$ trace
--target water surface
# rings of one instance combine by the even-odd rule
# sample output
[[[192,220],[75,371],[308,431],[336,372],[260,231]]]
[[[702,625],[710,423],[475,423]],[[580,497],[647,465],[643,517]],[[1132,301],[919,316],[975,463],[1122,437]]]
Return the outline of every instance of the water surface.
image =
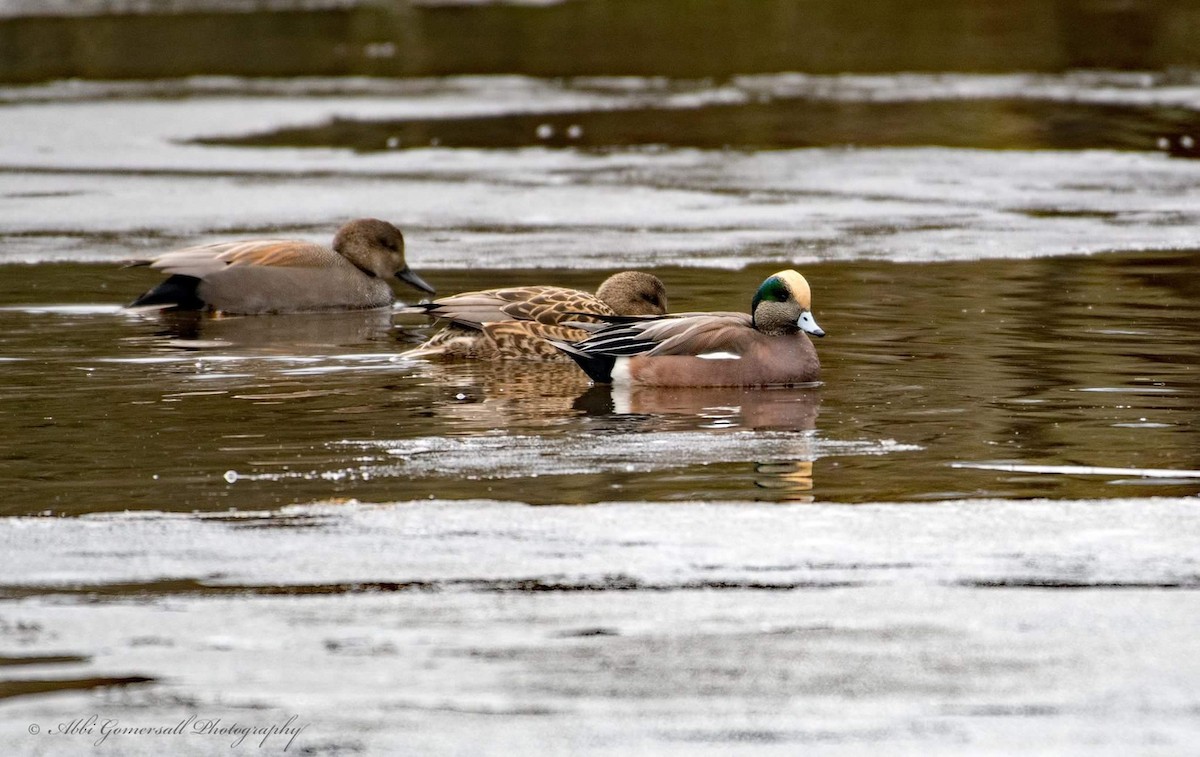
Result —
[[[805,498],[835,502],[935,500],[969,497],[1091,497],[1194,494],[1200,490],[1197,427],[1197,257],[1185,252],[962,264],[831,263],[807,266],[819,319],[831,335],[817,343],[825,371],[820,387],[791,390],[678,390],[593,388],[574,366],[500,366],[427,363],[400,356],[430,331],[424,319],[383,312],[166,320],[123,312],[118,306],[155,281],[153,272],[92,265],[9,266],[3,277],[3,393],[11,434],[5,438],[7,467],[24,484],[5,489],[9,514],[72,513],[133,508],[176,510],[251,509],[323,499],[495,498],[540,503]],[[755,266],[715,279],[707,270],[659,269],[677,309],[744,309],[758,283],[777,268]],[[490,273],[488,284],[541,280],[591,288],[605,273],[550,270]],[[446,292],[481,284],[471,271],[427,270],[428,278]]]
[[[196,754],[287,746],[199,733],[98,737],[61,731],[92,716],[144,729],[199,721],[304,727],[286,754],[1191,754],[1197,741],[1197,588],[1200,182],[1195,8],[1187,2],[687,2],[671,0],[532,2],[0,0],[0,657],[0,738],[23,754]],[[763,390],[622,390],[591,386],[574,367],[437,364],[402,357],[431,325],[390,311],[241,318],[155,318],[121,309],[158,276],[121,263],[187,244],[272,235],[326,242],[339,224],[358,215],[388,218],[405,229],[409,262],[444,293],[512,283],[550,282],[591,289],[614,269],[651,269],[667,282],[673,309],[744,309],[765,275],[796,266],[812,281],[824,380],[816,387]]]

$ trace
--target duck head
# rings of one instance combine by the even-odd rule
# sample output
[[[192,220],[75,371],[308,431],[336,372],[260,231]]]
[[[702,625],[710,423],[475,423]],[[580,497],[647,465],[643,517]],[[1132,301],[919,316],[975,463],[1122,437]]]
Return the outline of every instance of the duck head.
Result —
[[[405,258],[405,243],[401,231],[391,223],[377,219],[364,218],[351,221],[340,228],[333,241],[333,249],[365,273],[387,280],[398,280],[425,292],[434,293],[435,289],[408,267]]]
[[[818,325],[811,311],[811,291],[808,283],[803,276],[794,270],[788,269],[768,277],[758,289],[752,302],[751,311],[754,328],[767,335],[786,335],[802,331],[820,338],[826,334]]]
[[[665,287],[662,281],[654,275],[638,271],[625,271],[613,275],[604,281],[596,292],[596,297],[609,306],[618,315],[630,316],[653,315],[658,316],[666,314],[668,309],[668,299]]]

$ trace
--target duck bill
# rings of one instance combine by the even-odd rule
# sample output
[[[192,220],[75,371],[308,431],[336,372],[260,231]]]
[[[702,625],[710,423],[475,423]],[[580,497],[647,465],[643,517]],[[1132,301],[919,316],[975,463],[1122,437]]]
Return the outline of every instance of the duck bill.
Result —
[[[816,337],[824,337],[826,332],[818,325],[810,310],[804,310],[797,321],[797,325],[800,329],[809,334]]]
[[[397,273],[395,278],[415,288],[431,294],[435,293],[435,289],[410,268],[406,267]]]

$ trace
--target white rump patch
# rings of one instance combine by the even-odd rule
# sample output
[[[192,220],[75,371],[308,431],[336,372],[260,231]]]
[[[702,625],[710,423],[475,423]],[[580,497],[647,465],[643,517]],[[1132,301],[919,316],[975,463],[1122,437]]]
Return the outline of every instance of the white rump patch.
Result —
[[[630,382],[631,378],[629,366],[629,358],[625,357],[618,357],[615,361],[611,373],[611,377],[614,384],[626,384]]]
[[[741,359],[741,356],[735,353],[724,351],[719,352],[712,352],[699,354],[695,357],[708,360],[737,360]]]

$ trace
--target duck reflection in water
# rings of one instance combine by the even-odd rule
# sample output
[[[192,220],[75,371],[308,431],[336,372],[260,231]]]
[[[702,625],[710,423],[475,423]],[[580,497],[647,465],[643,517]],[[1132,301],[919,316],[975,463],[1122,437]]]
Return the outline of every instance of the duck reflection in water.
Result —
[[[771,432],[791,432],[788,453],[779,455],[777,434],[773,439],[772,455],[754,463],[755,485],[763,491],[761,498],[775,501],[812,502],[814,453],[812,440],[822,396],[816,387],[739,388],[735,387],[661,387],[626,385],[614,387],[598,385],[581,395],[575,404],[575,408],[592,415],[617,414],[680,420],[716,432],[727,430],[749,430]]]
[[[327,354],[331,347],[355,348],[370,342],[380,342],[382,348],[390,349],[392,344],[392,311],[388,309],[285,314],[261,316],[230,316],[192,311],[172,311],[157,313],[153,321],[153,337],[167,347],[198,350],[216,348],[238,347],[278,355],[294,355]]]
[[[504,430],[518,426],[537,427],[562,424],[565,419],[578,414],[575,405],[580,395],[588,390],[589,382],[573,365],[518,362],[463,361],[448,363],[432,363],[419,360],[413,362],[415,366],[414,378],[425,379],[438,386],[443,399],[435,406],[435,412],[450,422],[479,431]]]
[[[437,387],[439,397],[431,406],[443,425],[455,427],[458,432],[503,432],[520,434],[522,429],[537,430],[561,426],[569,428],[583,421],[599,436],[616,431],[618,438],[626,438],[627,433],[678,433],[694,439],[696,430],[716,436],[751,431],[763,433],[759,437],[747,433],[742,453],[762,441],[762,456],[739,454],[737,466],[746,468],[747,477],[735,472],[734,478],[748,481],[756,493],[730,492],[730,498],[775,501],[812,501],[814,448],[813,437],[822,396],[817,388],[781,387],[769,388],[661,387],[592,385],[573,365],[473,361],[442,363],[414,362],[413,378]],[[656,471],[676,468],[669,459],[653,466]]]

